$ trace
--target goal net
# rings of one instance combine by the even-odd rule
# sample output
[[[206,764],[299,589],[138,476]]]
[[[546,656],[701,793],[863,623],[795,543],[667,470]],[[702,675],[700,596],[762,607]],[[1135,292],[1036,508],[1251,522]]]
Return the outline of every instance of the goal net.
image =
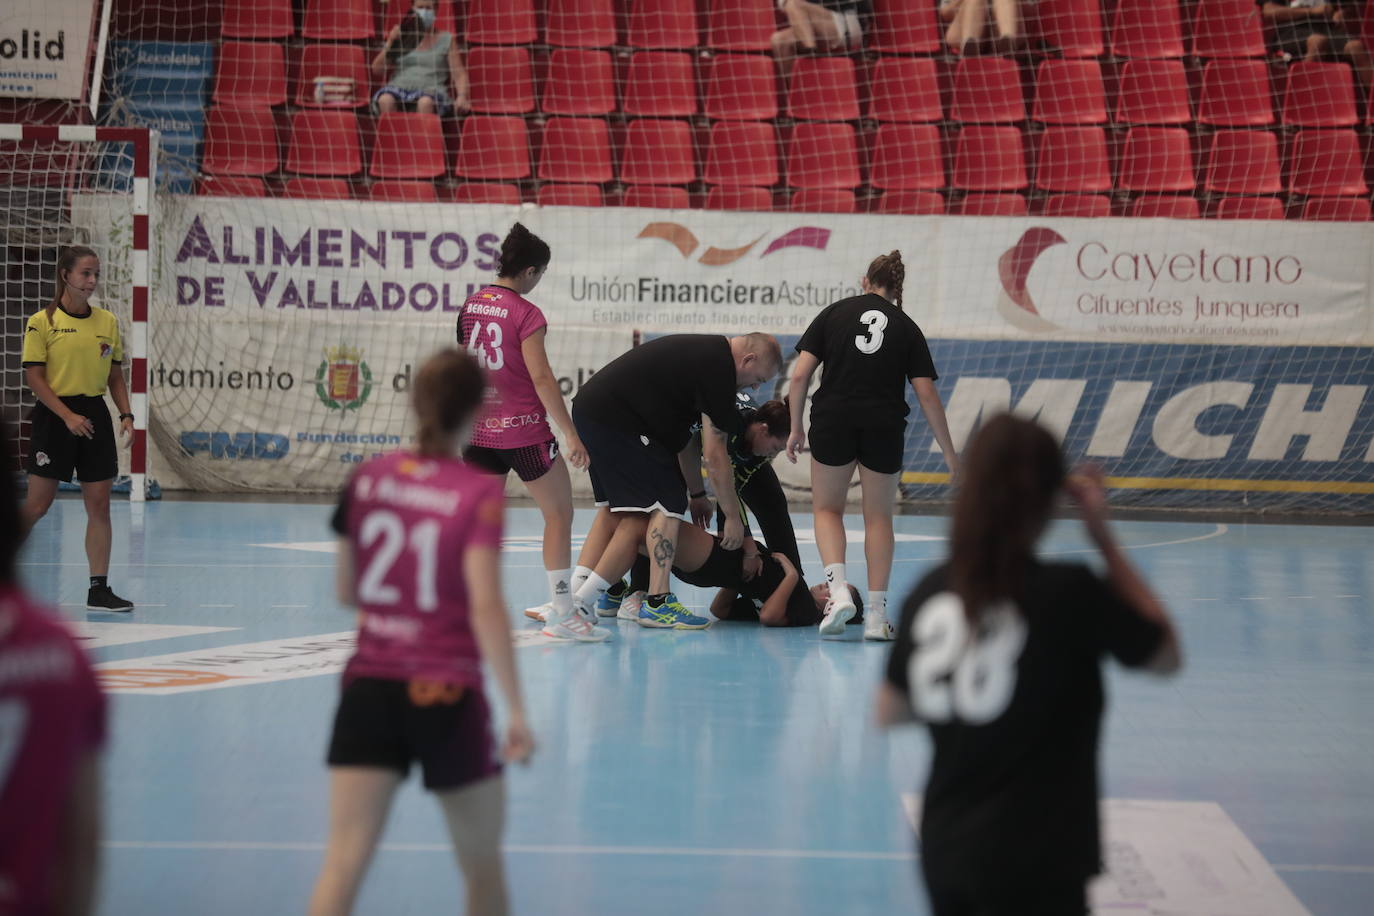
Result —
[[[1104,464],[1118,505],[1367,511],[1374,488],[1374,408],[1370,407],[1370,203],[1366,161],[1367,73],[1344,46],[1364,29],[1357,11],[1299,27],[1243,0],[1174,4],[1064,0],[921,3],[892,0],[822,6],[769,0],[233,0],[123,5],[116,16],[101,124],[152,127],[161,138],[151,290],[150,428],[164,484],[227,490],[331,490],[359,460],[409,442],[406,399],[416,365],[453,340],[461,301],[492,278],[499,241],[517,219],[551,243],[554,262],[532,298],[550,318],[549,355],[566,395],[636,340],[667,333],[771,331],[790,349],[825,304],[853,293],[873,256],[900,249],[906,264],[905,307],[929,338],[956,447],[997,409],[1037,415],[1060,435],[1071,458]],[[914,500],[948,498],[946,469],[913,397],[901,492]],[[788,487],[806,490],[806,463],[777,465]],[[1318,60],[1293,51],[1317,30],[1329,44]],[[783,380],[757,394],[782,396]]]

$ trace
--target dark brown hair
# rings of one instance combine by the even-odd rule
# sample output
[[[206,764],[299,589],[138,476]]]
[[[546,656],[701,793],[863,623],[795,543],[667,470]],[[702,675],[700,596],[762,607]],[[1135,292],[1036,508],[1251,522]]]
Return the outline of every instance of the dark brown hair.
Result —
[[[542,268],[548,265],[551,258],[551,249],[546,243],[517,221],[503,240],[498,260],[498,276],[505,278],[514,277],[531,267]]]
[[[427,360],[416,374],[412,397],[412,405],[418,421],[417,452],[428,457],[437,457],[448,453],[452,436],[471,419],[476,409],[482,402],[485,385],[480,368],[473,357],[462,351],[450,348],[441,351]]]
[[[902,303],[903,287],[905,270],[900,251],[894,250],[888,254],[879,256],[871,262],[866,275],[869,284],[886,290],[893,303],[900,307]]]
[[[51,325],[56,310],[60,305],[66,286],[63,274],[75,268],[77,261],[87,257],[99,257],[98,253],[89,247],[81,246],[72,246],[65,249],[60,253],[56,267],[53,296],[45,310],[46,317]]]
[[[1035,544],[1046,523],[1065,474],[1063,454],[1053,435],[1038,423],[1002,413],[983,424],[961,457],[961,487],[955,503],[950,542],[950,578],[953,591],[962,599],[968,618],[974,622],[992,602],[1017,597]]]
[[[769,435],[773,437],[787,438],[791,432],[790,409],[788,399],[783,400],[771,400],[758,407],[750,419],[750,423],[763,423]]]
[[[12,448],[13,438],[8,424],[0,419],[0,492],[0,585],[16,582],[15,558],[27,532],[21,531],[21,518],[18,499]]]

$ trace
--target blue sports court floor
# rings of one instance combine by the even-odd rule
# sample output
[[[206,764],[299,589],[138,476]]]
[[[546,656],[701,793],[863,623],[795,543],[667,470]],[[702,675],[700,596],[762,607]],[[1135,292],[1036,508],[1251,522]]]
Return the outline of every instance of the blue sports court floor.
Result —
[[[515,506],[508,515],[507,592],[539,752],[531,766],[510,772],[508,858],[515,912],[527,914],[925,914],[908,820],[927,759],[926,738],[916,730],[886,738],[870,726],[870,700],[887,648],[857,640],[820,642],[815,632],[723,623],[704,633],[647,631],[625,623],[608,646],[545,645],[518,613],[545,598],[536,512]],[[1374,528],[1189,522],[1119,522],[1117,531],[1180,621],[1187,654],[1186,673],[1167,683],[1114,671],[1102,764],[1114,877],[1098,889],[1099,912],[1349,916],[1374,912],[1374,587]],[[104,915],[302,913],[319,863],[326,824],[326,779],[322,756],[351,618],[332,603],[329,505],[166,501],[140,510],[117,504],[112,585],[141,606],[132,617],[85,613],[82,504],[62,498],[33,534],[21,570],[32,590],[78,622],[115,693],[107,779]],[[404,790],[359,903],[360,914],[457,912],[460,882],[436,808],[413,783]],[[901,516],[893,594],[901,596],[943,551],[944,519]],[[1045,539],[1048,554],[1085,555],[1077,523],[1060,522]],[[851,578],[863,587],[859,547],[851,541]],[[812,574],[819,567],[808,530],[801,550]],[[708,596],[686,588],[686,603],[703,606]]]

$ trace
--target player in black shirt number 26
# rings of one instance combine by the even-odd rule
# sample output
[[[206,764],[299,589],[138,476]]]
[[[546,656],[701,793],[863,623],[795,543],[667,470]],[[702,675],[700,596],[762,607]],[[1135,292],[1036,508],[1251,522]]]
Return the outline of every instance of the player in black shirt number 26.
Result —
[[[857,464],[862,494],[869,604],[863,630],[865,639],[890,640],[893,632],[885,610],[894,549],[893,513],[902,469],[908,408],[904,391],[909,381],[953,478],[958,464],[941,400],[934,384],[937,374],[923,333],[901,307],[905,271],[899,251],[874,258],[860,284],[865,294],[828,305],[810,324],[799,341],[789,383],[792,430],[787,445],[788,459],[794,463],[808,439],[802,423],[804,405],[813,374],[823,364],[825,368],[810,411],[811,481],[815,537],[832,597],[818,631],[823,636],[840,636],[858,608],[850,601],[845,565],[846,541],[843,516],[849,487]]]
[[[1062,916],[1087,914],[1086,884],[1101,868],[1097,758],[1104,699],[1100,664],[1107,653],[1126,665],[1169,674],[1180,668],[1179,644],[1169,615],[1117,544],[1108,526],[1102,472],[1089,466],[1066,478],[1062,453],[1054,437],[1038,423],[1002,414],[986,422],[965,450],[952,522],[949,560],[928,573],[905,602],[877,705],[878,720],[884,727],[913,719],[927,724],[935,747],[920,817],[921,864],[934,916]],[[1105,579],[1079,563],[1042,563],[1034,550],[1062,490],[1076,502],[1088,535],[1106,563]]]

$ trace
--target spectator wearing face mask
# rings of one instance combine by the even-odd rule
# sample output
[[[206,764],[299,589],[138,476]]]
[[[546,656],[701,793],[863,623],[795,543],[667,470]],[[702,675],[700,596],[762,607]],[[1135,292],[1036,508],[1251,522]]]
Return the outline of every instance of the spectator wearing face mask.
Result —
[[[409,111],[446,115],[456,110],[463,111],[469,107],[469,87],[467,74],[453,33],[435,30],[436,0],[412,0],[412,7],[405,19],[391,30],[383,48],[370,64],[375,75],[383,77],[391,70],[390,78],[373,96],[373,109],[379,113]]]

